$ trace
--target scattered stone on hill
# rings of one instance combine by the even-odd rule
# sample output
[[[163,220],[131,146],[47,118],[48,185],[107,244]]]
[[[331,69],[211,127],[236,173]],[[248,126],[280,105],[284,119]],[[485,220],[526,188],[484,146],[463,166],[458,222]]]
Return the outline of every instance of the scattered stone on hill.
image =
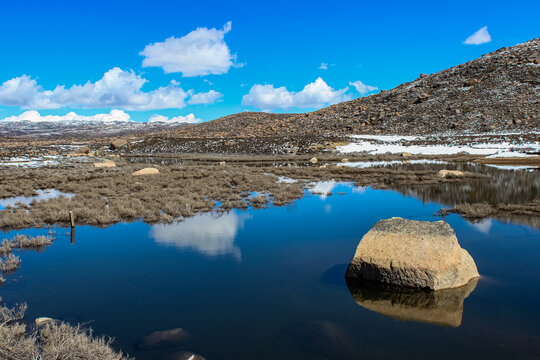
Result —
[[[131,174],[132,176],[151,175],[159,174],[159,170],[155,168],[143,168],[143,169],[136,171]]]
[[[93,166],[96,168],[107,168],[114,167],[117,165],[112,161],[108,160],[104,160],[106,161],[93,163]]]
[[[127,143],[127,141],[122,139],[116,139],[111,142],[110,147],[111,150],[116,150],[126,145]]]
[[[80,155],[88,154],[90,153],[90,149],[88,147],[84,146],[80,148],[75,151],[75,154]]]
[[[453,230],[445,221],[432,222],[407,220],[398,217],[380,221],[363,237],[347,270],[346,277],[395,285],[436,290],[459,287],[465,285],[472,279],[479,277],[474,261],[467,251],[461,248]]]
[[[465,175],[465,173],[461,171],[455,170],[451,170],[443,169],[438,172],[438,175],[443,178],[462,177],[466,176]]]
[[[314,157],[310,159],[310,161],[312,164],[316,164],[318,161],[319,160],[315,157]]]

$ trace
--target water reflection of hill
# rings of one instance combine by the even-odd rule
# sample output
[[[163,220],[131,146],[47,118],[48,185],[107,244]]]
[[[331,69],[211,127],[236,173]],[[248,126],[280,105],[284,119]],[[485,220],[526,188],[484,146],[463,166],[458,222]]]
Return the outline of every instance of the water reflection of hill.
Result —
[[[477,164],[465,163],[443,164],[437,164],[429,165],[429,167],[437,170],[446,169],[452,169],[469,172],[486,174],[490,177],[490,181],[480,180],[472,180],[465,182],[443,183],[434,185],[398,186],[393,187],[398,191],[406,195],[414,196],[425,202],[431,201],[451,206],[461,203],[472,203],[485,202],[493,204],[508,203],[524,203],[540,198],[540,170],[519,170],[515,171],[498,169]],[[405,165],[409,169],[425,169],[427,165]]]
[[[529,203],[540,198],[540,170],[536,169],[530,170],[505,170],[472,163],[451,163],[447,164],[415,165],[395,165],[391,168],[405,167],[409,169],[424,169],[428,166],[433,169],[439,170],[444,169],[451,169],[486,174],[490,177],[489,180],[472,179],[466,182],[448,182],[436,184],[416,185],[394,185],[393,189],[407,196],[413,196],[424,202],[433,202],[452,207],[459,204],[467,203],[471,204],[480,203],[487,203],[492,205],[503,204],[520,204]],[[495,215],[503,221],[508,221],[540,228],[540,218],[533,216],[517,215],[510,212],[503,217]]]

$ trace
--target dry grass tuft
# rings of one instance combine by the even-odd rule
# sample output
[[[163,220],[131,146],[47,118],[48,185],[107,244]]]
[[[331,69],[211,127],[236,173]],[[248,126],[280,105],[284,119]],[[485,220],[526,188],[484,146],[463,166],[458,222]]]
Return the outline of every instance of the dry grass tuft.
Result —
[[[19,249],[39,248],[51,245],[53,241],[52,237],[40,235],[41,236],[31,237],[24,235],[19,234],[14,237],[12,241],[15,247]]]
[[[10,309],[0,304],[0,358],[4,360],[62,360],[75,359],[98,360],[125,360],[130,359],[121,353],[114,350],[111,346],[112,339],[94,336],[92,330],[59,322],[49,323],[32,331],[28,331],[27,326],[22,322],[27,306],[23,304]]]
[[[15,255],[11,254],[8,255],[8,256],[1,260],[0,261],[0,271],[5,272],[12,272],[18,269],[19,266],[21,261],[19,257]]]
[[[54,240],[51,236],[38,236],[34,237],[18,234],[12,240],[4,239],[0,244],[0,255],[5,258],[0,259],[0,271],[5,273],[8,272],[13,272],[17,270],[21,261],[19,257],[12,254],[15,249],[21,250],[26,249],[36,250],[38,251],[47,246],[51,245]],[[5,281],[4,277],[0,275],[0,286],[4,285]]]

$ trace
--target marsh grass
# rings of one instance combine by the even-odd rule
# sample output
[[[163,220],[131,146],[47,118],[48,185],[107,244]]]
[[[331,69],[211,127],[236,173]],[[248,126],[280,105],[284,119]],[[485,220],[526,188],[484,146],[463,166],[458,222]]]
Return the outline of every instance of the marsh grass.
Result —
[[[21,262],[20,257],[12,254],[10,254],[4,258],[0,261],[0,271],[4,272],[4,273],[8,272],[12,272],[16,271],[19,267]]]
[[[403,184],[433,184],[445,181],[464,181],[458,180],[441,179],[435,170],[413,170],[378,168],[363,169],[331,165],[325,168],[314,166],[290,166],[285,167],[263,166],[257,167],[238,164],[220,166],[216,164],[198,165],[171,165],[158,167],[161,174],[135,177],[130,174],[144,166],[119,160],[116,168],[96,169],[89,164],[73,164],[69,166],[50,168],[0,170],[0,197],[9,197],[27,194],[32,195],[39,189],[53,189],[76,195],[70,198],[62,196],[55,198],[33,202],[28,206],[12,206],[0,211],[0,228],[14,228],[41,227],[48,224],[69,224],[69,211],[73,211],[76,224],[102,225],[140,220],[150,223],[169,223],[177,219],[215,210],[218,203],[218,211],[225,211],[235,208],[244,209],[250,207],[258,208],[270,205],[281,206],[289,204],[302,196],[307,182],[326,180],[348,181],[360,186],[371,186],[384,189]],[[280,175],[299,180],[295,183],[278,182]],[[251,197],[254,192],[265,195]]]
[[[114,350],[111,345],[113,340],[105,337],[95,336],[91,329],[84,329],[80,325],[74,326],[60,322],[51,322],[39,327],[29,328],[23,321],[27,308],[26,304],[17,305],[11,309],[0,303],[0,358],[4,360],[62,360],[75,359],[98,360],[124,360],[129,358]]]
[[[19,267],[21,262],[20,257],[12,254],[13,250],[30,250],[39,251],[52,244],[55,239],[50,236],[41,236],[31,237],[26,235],[18,234],[10,240],[4,239],[0,244],[0,255],[4,257],[0,259],[0,271],[5,274],[15,272]],[[6,280],[3,276],[0,275],[0,286],[4,285]]]

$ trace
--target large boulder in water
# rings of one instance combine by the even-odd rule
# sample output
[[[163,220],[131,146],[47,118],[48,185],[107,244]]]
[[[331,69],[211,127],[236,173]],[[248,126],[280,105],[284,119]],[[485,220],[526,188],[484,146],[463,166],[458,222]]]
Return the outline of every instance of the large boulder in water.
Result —
[[[467,251],[461,248],[453,230],[445,221],[434,222],[407,220],[398,217],[380,221],[363,237],[358,246],[354,257],[348,267],[345,277],[403,286],[436,290],[464,286],[472,279],[480,277],[474,261]]]

